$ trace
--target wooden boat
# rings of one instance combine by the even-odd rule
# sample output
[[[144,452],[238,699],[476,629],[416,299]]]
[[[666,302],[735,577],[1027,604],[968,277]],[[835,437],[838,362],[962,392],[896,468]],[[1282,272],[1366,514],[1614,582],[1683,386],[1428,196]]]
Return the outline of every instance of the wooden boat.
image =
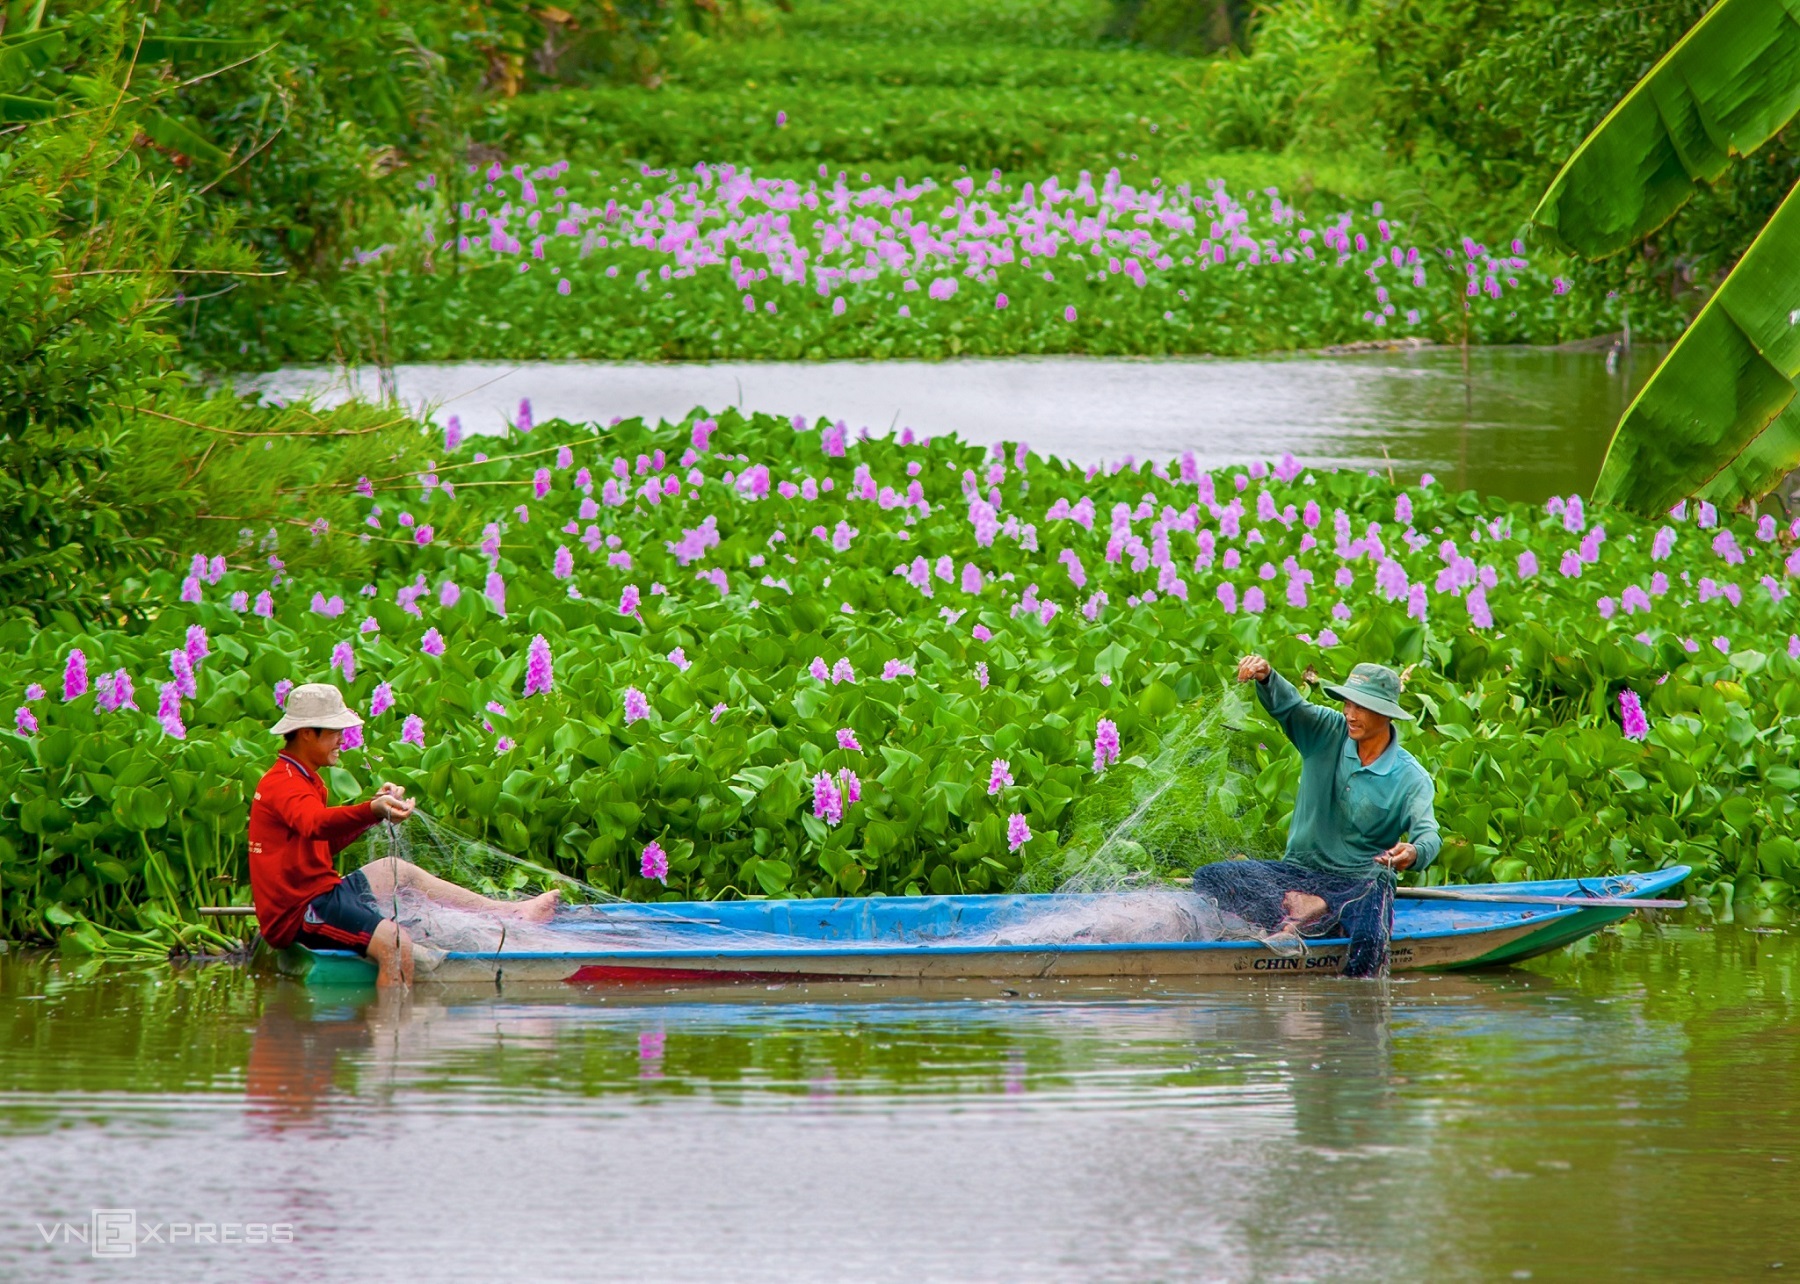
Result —
[[[1349,943],[1341,938],[1310,939],[1302,952],[1281,952],[1255,940],[1037,943],[1005,944],[1007,926],[1053,906],[1060,911],[1110,895],[1085,896],[954,896],[620,904],[569,909],[555,919],[556,936],[568,945],[552,950],[506,947],[421,957],[418,979],[434,983],[620,985],[662,985],[823,980],[984,978],[1248,976],[1338,975]],[[1690,870],[1680,866],[1654,872],[1584,879],[1456,886],[1457,900],[1397,900],[1390,944],[1394,971],[1464,969],[1507,964],[1555,950],[1635,911],[1619,901],[1652,897],[1683,882]],[[375,965],[349,951],[313,951],[298,946],[262,955],[278,972],[312,986],[371,985]],[[1482,897],[1606,898],[1594,907],[1478,899]]]

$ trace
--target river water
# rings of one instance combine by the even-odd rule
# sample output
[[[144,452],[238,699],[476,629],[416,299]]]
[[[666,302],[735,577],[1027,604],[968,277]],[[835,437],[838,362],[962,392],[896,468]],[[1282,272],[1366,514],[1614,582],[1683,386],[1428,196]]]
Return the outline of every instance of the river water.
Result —
[[[222,965],[185,970],[70,964],[45,955],[0,960],[0,1278],[160,1280],[1438,1280],[1749,1279],[1800,1270],[1800,1018],[1796,935],[1693,918],[1657,929],[1631,923],[1520,969],[1375,982],[1271,979],[1101,990],[1068,983],[927,993],[869,986],[706,992],[419,993],[407,1002],[303,989]],[[136,1257],[100,1261],[61,1222],[90,1234],[96,1208],[136,1227]],[[205,1239],[282,1236],[280,1244],[205,1243]]]
[[[615,416],[677,419],[696,407],[843,419],[853,428],[957,434],[972,442],[1020,441],[1083,464],[1194,453],[1209,469],[1293,453],[1312,466],[1392,468],[1408,475],[1426,471],[1457,487],[1533,502],[1592,486],[1614,425],[1661,354],[1506,347],[1388,351],[1257,360],[1028,358],[951,361],[746,362],[709,364],[475,363],[395,367],[389,392],[443,423],[454,413],[469,432],[502,432],[528,397],[534,417],[606,422]],[[381,396],[379,372],[290,369],[241,383],[272,398]]]

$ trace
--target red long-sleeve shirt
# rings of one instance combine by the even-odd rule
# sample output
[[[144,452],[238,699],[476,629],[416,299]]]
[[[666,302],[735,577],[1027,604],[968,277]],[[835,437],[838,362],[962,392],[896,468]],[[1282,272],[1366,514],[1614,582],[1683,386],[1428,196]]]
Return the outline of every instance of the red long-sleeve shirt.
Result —
[[[249,866],[253,899],[261,932],[270,945],[280,949],[291,943],[299,930],[307,903],[340,883],[333,857],[378,820],[370,802],[329,808],[325,783],[317,774],[283,753],[259,781],[253,796],[248,825]]]

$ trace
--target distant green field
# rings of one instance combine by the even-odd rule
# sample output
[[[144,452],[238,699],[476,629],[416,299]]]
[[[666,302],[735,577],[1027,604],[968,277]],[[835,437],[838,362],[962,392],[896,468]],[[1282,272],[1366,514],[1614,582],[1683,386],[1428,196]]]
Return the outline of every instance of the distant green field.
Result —
[[[1196,90],[1207,69],[1204,61],[1147,52],[1100,40],[1107,5],[1089,0],[938,0],[899,8],[866,0],[799,0],[779,36],[740,43],[706,42],[677,57],[659,87],[609,86],[522,97],[495,110],[484,125],[489,142],[538,161],[567,158],[589,165],[603,156],[665,168],[724,161],[772,173],[814,173],[820,163],[879,181],[1000,169],[1029,177],[1117,166],[1129,177],[1177,182],[1222,178],[1235,188],[1275,186],[1300,193],[1319,188],[1367,199],[1381,195],[1381,175],[1357,174],[1344,164],[1213,149],[1207,120],[1196,118]]]

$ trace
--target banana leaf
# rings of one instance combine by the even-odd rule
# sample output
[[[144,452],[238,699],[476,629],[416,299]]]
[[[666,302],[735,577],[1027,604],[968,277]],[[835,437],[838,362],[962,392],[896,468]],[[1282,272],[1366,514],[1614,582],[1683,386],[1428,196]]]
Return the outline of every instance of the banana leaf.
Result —
[[[137,47],[137,57],[140,64],[203,57],[215,59],[222,63],[245,57],[269,46],[267,42],[240,38],[212,38],[169,36],[146,36]]]
[[[1700,489],[1715,502],[1730,506],[1765,495],[1785,472],[1800,466],[1800,407],[1795,404],[1800,366],[1800,185],[1796,185],[1756,240],[1627,409],[1615,433],[1593,497],[1652,516]]]
[[[1735,155],[1745,155],[1764,143],[1800,112],[1800,0],[1720,0],[1593,130],[1560,171],[1532,216],[1532,222],[1564,249],[1595,259],[1627,247],[1661,226],[1690,198],[1695,182],[1717,180]]]
[[[0,125],[46,119],[57,114],[57,104],[54,100],[10,94],[0,94]]]
[[[48,0],[13,0],[4,7],[5,30],[31,32],[38,30],[42,22]]]
[[[1725,468],[1697,492],[1697,497],[1725,508],[1737,507],[1744,499],[1758,499],[1772,491],[1788,473],[1800,466],[1800,398],[1797,398]]]
[[[65,42],[64,33],[60,30],[48,30],[0,40],[0,88],[12,90],[25,84],[31,73],[48,67]]]

